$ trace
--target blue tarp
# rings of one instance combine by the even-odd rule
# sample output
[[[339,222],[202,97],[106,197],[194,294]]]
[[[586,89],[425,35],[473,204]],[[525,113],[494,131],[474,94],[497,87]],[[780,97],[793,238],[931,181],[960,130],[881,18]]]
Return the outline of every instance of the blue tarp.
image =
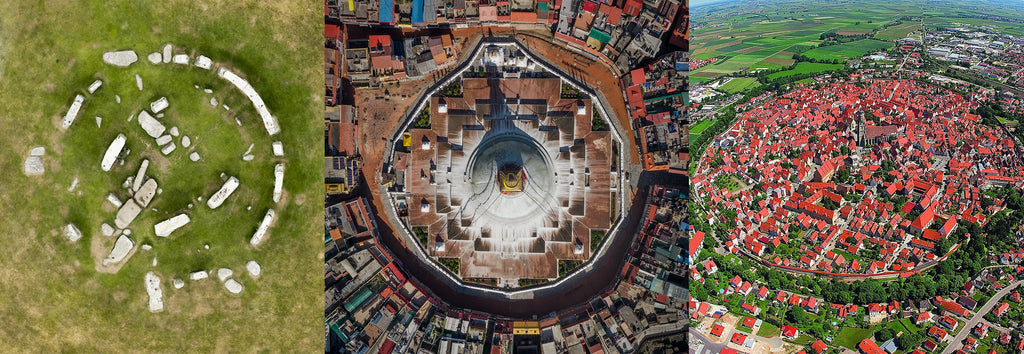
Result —
[[[423,23],[423,0],[413,0],[411,19],[414,24]]]
[[[389,22],[387,23],[393,22],[394,9],[394,5],[393,0],[380,0],[380,8],[379,21],[382,22]]]

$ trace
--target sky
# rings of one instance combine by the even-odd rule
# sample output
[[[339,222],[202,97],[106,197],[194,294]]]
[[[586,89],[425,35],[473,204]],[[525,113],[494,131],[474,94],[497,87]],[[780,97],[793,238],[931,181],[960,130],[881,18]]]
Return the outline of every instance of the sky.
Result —
[[[690,0],[690,5],[691,7],[695,7],[705,5],[730,1],[731,0]]]

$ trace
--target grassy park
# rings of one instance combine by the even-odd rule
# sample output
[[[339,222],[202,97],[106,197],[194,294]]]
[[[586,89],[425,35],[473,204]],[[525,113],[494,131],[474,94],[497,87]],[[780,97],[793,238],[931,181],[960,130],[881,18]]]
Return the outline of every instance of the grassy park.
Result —
[[[0,304],[0,317],[9,320],[0,333],[11,351],[122,351],[125,347],[145,351],[283,351],[322,348],[322,303],[320,239],[303,235],[319,235],[321,186],[322,152],[298,147],[321,138],[322,23],[315,8],[296,1],[254,4],[220,1],[197,4],[185,2],[80,2],[47,4],[20,0],[0,3],[0,97],[5,173],[0,199],[9,207],[0,225],[7,231],[0,238],[9,251],[0,261],[0,285],[5,298]],[[136,171],[143,157],[151,160],[147,175],[156,179],[162,191],[133,223],[131,236],[137,245],[152,244],[152,251],[137,250],[116,274],[100,273],[94,267],[96,254],[104,258],[115,238],[99,235],[100,222],[112,223],[115,208],[104,200],[113,191],[122,201],[129,197],[120,184]],[[176,53],[202,54],[246,77],[278,118],[283,132],[270,138],[248,100],[215,73],[190,66],[148,63],[146,55],[160,50],[165,43],[175,44]],[[188,135],[202,160],[193,163],[176,137],[177,149],[166,157],[132,117],[160,96],[171,102],[161,123]],[[189,271],[232,268],[245,290],[236,296],[227,292],[217,279],[187,282],[182,290],[171,287],[172,278],[186,278]],[[98,166],[104,150],[119,132],[126,134],[131,152],[124,165],[103,173]],[[143,275],[150,270],[162,277],[164,312],[149,313]],[[242,186],[217,210],[209,210],[204,201],[223,184],[220,173],[238,177]],[[167,238],[156,238],[152,224],[186,211],[193,221]],[[269,235],[257,249],[247,243],[266,210],[272,206],[279,216]],[[26,176],[21,169],[30,148],[44,145],[46,173],[41,176]],[[125,69],[103,64],[104,51],[135,49],[140,60]],[[72,128],[62,133],[58,125],[76,93],[86,95],[86,102]],[[274,163],[286,163],[285,195],[280,205],[271,201]],[[60,230],[71,221],[85,234],[77,243],[68,241]],[[256,280],[245,273],[244,262],[253,259],[262,264],[263,274]],[[274,159],[269,143],[282,140],[287,156]],[[97,78],[105,83],[92,95],[84,89]],[[251,143],[256,160],[243,162],[241,157]],[[136,89],[135,74],[143,78],[143,90]],[[67,191],[75,177],[80,181],[74,191]],[[219,100],[217,108],[208,104],[211,96]],[[213,90],[212,95],[196,89],[194,85]]]

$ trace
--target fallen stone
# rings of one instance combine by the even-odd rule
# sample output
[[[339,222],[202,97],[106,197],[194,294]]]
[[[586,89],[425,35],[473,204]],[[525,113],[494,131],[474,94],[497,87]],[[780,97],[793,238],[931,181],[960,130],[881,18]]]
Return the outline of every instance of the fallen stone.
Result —
[[[203,89],[204,92],[208,94],[212,94],[213,92],[213,90],[208,88]]]
[[[30,156],[26,158],[24,165],[24,172],[28,175],[39,175],[45,173],[45,168],[43,163],[40,157],[36,156]]]
[[[194,65],[196,66],[207,70],[211,69],[212,65],[212,60],[205,56],[201,55],[195,60]]]
[[[275,217],[275,213],[273,209],[269,209],[262,220],[258,228],[255,232],[250,241],[253,246],[258,245],[262,240],[268,231]]]
[[[126,50],[122,51],[117,51],[107,52],[103,54],[103,61],[108,64],[120,67],[127,67],[129,66],[138,60],[138,55],[132,50]]]
[[[122,235],[116,240],[114,246],[106,258],[102,262],[103,265],[108,265],[122,262],[130,252],[134,246],[134,242],[129,237]]]
[[[218,102],[216,98],[211,98],[209,102],[211,106],[217,107]]]
[[[158,262],[156,257],[154,257],[152,261],[152,266],[155,267],[158,265]]]
[[[210,247],[209,244],[204,244],[204,249],[209,250]]]
[[[158,64],[162,62],[162,54],[158,52],[155,52],[148,54],[147,59],[153,64]]]
[[[162,154],[167,155],[174,151],[176,149],[176,145],[172,142],[163,147],[161,150]]]
[[[132,231],[131,229],[125,229],[122,231],[124,235],[131,235]]]
[[[158,113],[160,114],[156,114],[156,118],[161,118],[161,120],[164,116],[164,113]]]
[[[133,199],[129,199],[121,206],[117,213],[115,220],[115,226],[122,229],[126,228],[142,211],[142,207],[137,204]]]
[[[183,280],[179,278],[174,278],[172,281],[172,283],[175,289],[181,289],[185,284]]]
[[[216,209],[218,207],[236,190],[240,183],[236,177],[232,176],[225,183],[221,188],[210,197],[207,203],[208,207],[212,209]]]
[[[269,135],[272,136],[280,132],[280,127],[276,118],[271,115],[263,100],[250,83],[233,72],[222,67],[218,71],[218,75],[231,83],[243,93],[248,98],[259,115]]]
[[[194,162],[199,161],[200,159],[200,155],[196,152],[192,152],[189,156],[190,160]]]
[[[225,268],[221,268],[217,270],[217,275],[219,280],[223,282],[224,281],[229,278],[233,275],[233,271],[231,269]]]
[[[68,189],[69,192],[74,191],[75,188],[77,187],[79,180],[77,177],[75,177],[72,182]]]
[[[284,156],[283,143],[279,141],[276,141],[272,143],[272,147],[273,153],[275,156]]]
[[[115,206],[115,208],[120,208],[122,205],[122,203],[117,196],[112,193],[109,193],[106,200]]]
[[[99,88],[103,85],[101,80],[96,80],[88,87],[87,91],[91,94],[95,92]]]
[[[112,226],[104,222],[104,223],[101,224],[101,234],[104,236],[112,236],[115,230]]]
[[[248,155],[252,150],[254,146],[254,144],[250,144],[250,145],[247,150],[243,155]]]
[[[225,111],[230,111],[230,109],[228,105],[224,104],[222,104],[222,108],[223,107]]]
[[[45,154],[45,147],[41,146],[33,147],[30,151],[30,155],[33,156],[44,156]]]
[[[258,277],[261,273],[261,267],[255,260],[251,260],[246,263],[246,268],[250,274],[254,277]]]
[[[134,114],[133,114],[126,120],[129,122],[133,120],[134,116]]]
[[[116,103],[120,104],[121,103],[121,99],[119,95],[115,95],[115,99]]]
[[[139,114],[139,123],[146,132],[154,139],[160,137],[166,130],[165,126],[148,112],[143,110]]]
[[[122,188],[130,190],[133,185],[134,177],[135,176],[128,176],[124,182],[122,184]]]
[[[157,146],[158,145],[162,146],[172,141],[173,137],[171,135],[167,134],[168,135],[163,135],[157,138],[156,139]]]
[[[239,118],[236,117],[235,119],[236,123],[238,126],[242,126],[242,124]]]
[[[191,146],[191,139],[187,136],[183,136],[181,140],[181,143],[184,148],[187,148]]]
[[[153,113],[159,113],[164,109],[166,109],[169,105],[168,101],[166,97],[162,97],[152,102],[151,101],[150,107]]]
[[[247,154],[242,157],[243,161],[250,161],[254,160],[255,157],[256,156]]]
[[[65,235],[69,240],[73,242],[77,242],[82,236],[82,234],[78,227],[73,224],[69,224],[65,226]]]
[[[149,296],[149,310],[152,312],[157,312],[162,311],[164,307],[162,299],[162,290],[160,286],[161,279],[151,271],[145,275],[145,281],[147,292]]]
[[[169,131],[169,134],[176,137],[179,136],[179,130],[177,126],[172,126]]]
[[[138,192],[140,187],[141,187],[144,179],[145,179],[145,175],[149,165],[149,159],[143,159],[133,181],[133,185],[132,189],[134,192]]]
[[[162,55],[162,59],[165,64],[170,62],[172,58],[172,48],[171,44],[166,44],[164,48],[163,49]]]
[[[77,94],[72,104],[62,120],[61,125],[63,129],[69,128],[77,117],[84,101],[84,96]]]
[[[102,127],[102,118],[99,116],[95,116],[97,127],[100,128]]]
[[[277,204],[280,200],[282,195],[283,187],[284,167],[284,163],[279,163],[275,165],[274,173],[275,177],[274,189],[273,194],[273,201]]]
[[[135,77],[138,90],[142,91],[143,89],[143,83],[142,79],[140,75],[136,74]]]
[[[152,200],[156,193],[157,186],[157,182],[155,179],[149,178],[141,185],[139,189],[134,196],[134,200],[143,208],[147,206]]]
[[[169,236],[172,232],[181,227],[189,223],[191,218],[186,214],[180,214],[154,225],[154,229],[156,236],[161,237],[165,237]]]
[[[140,247],[144,250],[148,250],[147,251],[152,249],[153,247],[151,245],[147,244],[144,244]]]
[[[192,280],[201,280],[207,278],[210,274],[206,271],[198,271],[190,273],[189,278]]]
[[[126,137],[123,133],[119,133],[118,135],[111,143],[108,147],[101,162],[101,169],[104,171],[109,171],[118,157],[121,153],[125,146],[126,142]]]
[[[189,59],[188,55],[184,54],[179,54],[173,56],[172,60],[175,64],[186,65],[189,63]]]
[[[230,293],[236,294],[240,293],[243,289],[242,285],[240,283],[233,279],[229,279],[225,282],[225,286]]]

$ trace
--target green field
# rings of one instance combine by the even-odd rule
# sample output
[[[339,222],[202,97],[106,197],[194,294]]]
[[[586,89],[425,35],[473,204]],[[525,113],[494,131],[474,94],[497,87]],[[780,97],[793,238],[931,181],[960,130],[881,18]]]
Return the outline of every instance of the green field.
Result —
[[[900,24],[891,26],[883,30],[881,30],[876,33],[874,38],[880,40],[893,40],[905,38],[912,32],[917,31],[921,29],[921,23],[913,21],[909,21]]]
[[[769,338],[777,336],[781,334],[780,328],[770,323],[766,322],[762,322],[762,324],[757,333],[757,335],[762,337]]]
[[[848,327],[842,329],[833,342],[833,344],[855,350],[858,343],[864,339],[872,336],[874,331],[871,329],[854,328]]]
[[[747,78],[743,77],[741,78],[734,78],[724,85],[718,88],[718,92],[719,91],[729,94],[733,94],[747,90],[747,89],[755,87],[759,85],[756,78]]]
[[[892,47],[894,43],[868,39],[817,48],[807,51],[802,54],[814,60],[825,61],[829,61],[833,60],[844,61],[848,59],[858,58],[869,53],[887,49]]]
[[[838,70],[844,67],[842,64],[828,64],[804,62],[800,62],[793,69],[774,73],[767,75],[768,79],[771,80],[801,74],[819,74]]]
[[[702,132],[712,125],[714,120],[712,119],[705,119],[696,125],[690,128],[689,132],[692,136],[694,134],[698,135],[702,133]]]
[[[315,225],[322,220],[322,207],[313,201],[322,199],[322,150],[301,148],[322,137],[322,22],[314,5],[292,1],[261,4],[214,1],[200,4],[178,1],[161,2],[101,1],[42,3],[20,0],[0,3],[0,82],[0,118],[5,139],[1,142],[5,174],[0,200],[9,207],[0,227],[7,231],[0,238],[8,251],[0,260],[0,316],[8,324],[0,330],[6,349],[15,352],[120,352],[127,349],[146,352],[313,351],[323,347],[322,231]],[[99,235],[100,222],[113,223],[114,207],[105,201],[108,192],[127,200],[128,196],[120,184],[135,172],[144,156],[151,161],[147,175],[157,179],[162,191],[130,226],[135,244],[152,244],[153,250],[138,250],[115,275],[96,271],[95,260],[107,255],[115,238]],[[188,66],[149,63],[145,55],[160,50],[166,42],[176,45],[176,53],[203,54],[245,76],[279,119],[282,132],[270,138],[248,100],[214,72]],[[161,96],[171,102],[161,121],[191,137],[194,149],[203,159],[193,163],[177,137],[178,150],[165,157],[132,116]],[[187,278],[187,272],[230,267],[245,289],[240,295],[229,294],[217,279],[188,282],[182,290],[171,287],[171,278]],[[126,134],[130,151],[125,164],[103,173],[98,166],[104,150],[119,132]],[[165,311],[150,314],[142,277],[150,270],[161,276]],[[211,211],[204,202],[222,183],[220,173],[238,177],[242,186],[219,208]],[[153,224],[181,212],[188,212],[192,222],[165,239],[154,236]],[[31,146],[45,146],[45,175],[26,177],[21,168]],[[277,210],[277,222],[257,249],[246,242],[269,207]],[[134,49],[140,60],[127,68],[114,68],[100,60],[104,51]],[[58,122],[78,92],[88,97],[73,127],[61,133]],[[282,204],[272,202],[273,167],[278,161],[287,164]],[[69,242],[59,229],[71,221],[85,234],[79,242]],[[264,270],[259,280],[247,275],[243,264],[249,260],[258,260]],[[270,142],[282,140],[287,156],[276,159],[271,155]],[[208,105],[210,96],[232,107],[230,112]],[[99,77],[105,84],[90,95],[84,89]],[[256,160],[243,163],[241,156],[251,143]],[[136,89],[135,74],[142,76],[144,90]],[[67,191],[75,177],[80,181],[75,192]],[[212,96],[192,87],[212,88]],[[102,116],[102,127],[97,126],[95,116]]]

